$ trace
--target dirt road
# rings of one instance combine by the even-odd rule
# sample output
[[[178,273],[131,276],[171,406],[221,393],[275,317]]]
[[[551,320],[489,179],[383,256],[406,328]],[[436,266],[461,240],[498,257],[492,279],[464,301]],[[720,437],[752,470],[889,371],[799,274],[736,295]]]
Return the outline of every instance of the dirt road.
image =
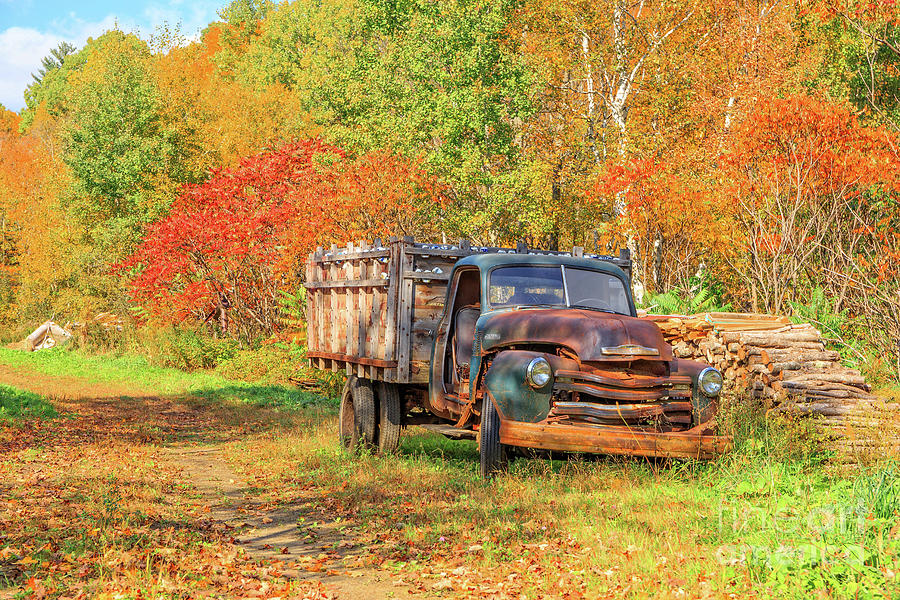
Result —
[[[177,506],[181,519],[150,520],[145,529],[151,533],[170,526],[201,532],[201,544],[215,546],[218,556],[235,557],[240,569],[234,569],[244,584],[220,575],[218,566],[211,569],[215,576],[209,579],[236,597],[249,591],[251,597],[294,597],[351,599],[410,598],[409,590],[386,571],[372,567],[365,544],[312,495],[288,505],[271,506],[230,467],[221,448],[247,434],[272,426],[276,419],[261,409],[251,412],[218,407],[187,399],[140,395],[123,385],[100,384],[82,379],[41,375],[0,366],[0,382],[48,397],[63,416],[49,423],[30,422],[0,429],[0,481],[9,481],[10,506],[27,506],[12,518],[11,534],[22,533],[21,548],[27,549],[27,531],[40,519],[56,519],[67,513],[65,506],[54,506],[54,499],[70,504],[65,491],[86,484],[88,497],[97,491],[99,501],[81,506],[82,514],[97,510],[102,516],[83,523],[85,530],[103,539],[104,531],[94,532],[105,519],[132,526],[125,500],[117,500],[115,520],[107,517],[110,494],[120,499],[133,494],[128,474],[136,470],[145,473],[139,484],[158,492],[157,503]],[[115,569],[86,571],[76,584],[68,580],[55,556],[71,545],[58,533],[48,534],[50,553],[46,578],[26,574],[46,574],[22,561],[0,563],[0,597],[30,590],[36,598],[51,591],[87,593],[88,597],[99,590],[131,586],[151,588],[164,580],[157,574],[157,582],[144,581],[129,570],[134,566],[126,560],[120,578]],[[150,539],[141,549],[149,566],[164,544]],[[95,482],[86,482],[90,474],[106,471],[102,495]],[[149,515],[166,512],[165,506],[143,506],[139,510]],[[101,541],[95,546],[92,556],[112,553]],[[145,469],[150,465],[159,475],[158,482]],[[22,459],[40,454],[40,462]],[[169,563],[177,568],[172,579],[178,582],[177,561]],[[138,554],[133,547],[123,552]],[[155,571],[148,568],[148,581]]]

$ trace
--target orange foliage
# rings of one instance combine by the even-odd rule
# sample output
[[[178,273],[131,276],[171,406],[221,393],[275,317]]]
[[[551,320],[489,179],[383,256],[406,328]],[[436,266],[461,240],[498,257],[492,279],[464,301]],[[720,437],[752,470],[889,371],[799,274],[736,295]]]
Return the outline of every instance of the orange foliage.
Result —
[[[892,248],[896,249],[897,197],[900,192],[900,139],[882,128],[864,127],[846,107],[804,96],[764,101],[736,131],[732,150],[723,159],[723,178],[731,183],[724,189],[736,212],[744,237],[742,246],[747,258],[738,268],[744,274],[756,304],[778,313],[807,277],[842,280],[845,289],[852,279],[868,280],[868,273],[851,274],[871,256],[876,256],[876,269],[883,281],[896,272]],[[879,239],[880,251],[872,244]]]
[[[69,269],[65,262],[67,243],[64,217],[58,203],[58,198],[69,182],[67,171],[59,153],[55,136],[50,133],[56,126],[43,111],[38,113],[31,131],[25,135],[18,134],[18,116],[5,114],[0,117],[5,125],[0,131],[0,219],[2,231],[0,235],[10,247],[5,248],[7,270],[28,298],[52,306],[67,302],[65,297],[54,296],[56,282],[66,277]]]
[[[0,135],[9,134],[18,132],[19,126],[21,119],[18,114],[15,113],[4,108],[0,104]]]
[[[700,263],[710,260],[718,254],[727,252],[731,245],[732,232],[729,207],[721,205],[716,195],[703,182],[680,171],[674,165],[648,161],[633,161],[624,166],[615,165],[598,178],[594,191],[597,198],[619,195],[625,202],[625,213],[611,226],[619,246],[625,246],[624,232],[630,232],[634,237],[637,267],[645,278],[644,283],[649,291],[662,292],[674,286],[685,287]]]
[[[387,150],[375,150],[338,166],[340,172],[328,203],[328,210],[335,226],[326,234],[328,238],[342,242],[358,239],[369,239],[394,235],[415,235],[426,239],[436,231],[434,209],[443,197],[441,185],[424,171],[421,161],[410,160],[398,153]],[[307,212],[313,212],[313,207],[308,207]]]
[[[439,191],[417,164],[389,152],[374,152],[354,160],[346,158],[341,150],[315,139],[292,142],[243,160],[238,167],[215,172],[206,183],[186,187],[167,216],[151,226],[136,252],[122,266],[136,270],[131,286],[133,299],[150,310],[158,320],[172,322],[204,317],[218,304],[226,304],[240,334],[248,338],[260,333],[270,333],[277,325],[277,291],[301,274],[303,261],[316,245],[421,229],[420,224]]]

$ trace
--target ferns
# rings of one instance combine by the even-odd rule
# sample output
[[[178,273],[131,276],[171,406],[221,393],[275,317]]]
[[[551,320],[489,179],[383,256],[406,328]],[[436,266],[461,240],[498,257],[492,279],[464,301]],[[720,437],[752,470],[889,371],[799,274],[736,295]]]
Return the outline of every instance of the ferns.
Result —
[[[826,295],[825,290],[821,287],[815,287],[811,291],[806,303],[789,301],[793,314],[790,318],[794,323],[811,323],[821,330],[828,347],[839,352],[844,362],[855,366],[859,361],[866,362],[866,358],[861,351],[862,344],[852,335],[853,319],[848,308],[837,312],[835,307]]]
[[[731,310],[731,304],[720,304],[720,300],[714,292],[701,285],[694,295],[689,291],[676,288],[664,293],[651,296],[646,299],[645,308],[650,312],[661,314],[694,314],[704,312],[725,312]]]
[[[790,301],[788,302],[794,314],[790,319],[796,323],[810,322],[822,329],[824,334],[832,340],[841,340],[841,332],[845,330],[850,320],[848,308],[836,313],[835,308],[830,300],[826,297],[824,289],[819,286],[812,290],[806,303]]]
[[[278,302],[279,306],[279,314],[278,323],[285,329],[290,330],[305,329],[306,325],[305,313],[306,291],[304,287],[299,287],[296,294],[292,294],[283,290],[279,290]]]

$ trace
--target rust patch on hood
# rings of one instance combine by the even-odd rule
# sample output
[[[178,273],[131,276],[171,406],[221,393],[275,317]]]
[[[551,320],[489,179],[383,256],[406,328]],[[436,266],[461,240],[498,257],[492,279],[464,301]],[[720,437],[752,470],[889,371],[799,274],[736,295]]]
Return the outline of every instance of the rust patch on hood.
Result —
[[[659,329],[655,323],[629,316],[579,309],[520,309],[485,314],[479,321],[483,351],[518,344],[555,344],[571,348],[582,361],[620,361],[637,359],[671,361],[673,357],[671,346],[665,342]],[[659,355],[654,355],[650,350],[657,350]]]

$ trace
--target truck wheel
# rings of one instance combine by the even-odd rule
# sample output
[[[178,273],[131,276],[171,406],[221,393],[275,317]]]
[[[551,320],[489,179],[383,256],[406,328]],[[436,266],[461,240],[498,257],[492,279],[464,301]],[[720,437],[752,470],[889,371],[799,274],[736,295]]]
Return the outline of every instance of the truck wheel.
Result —
[[[399,390],[397,384],[379,382],[377,386],[379,410],[378,448],[381,453],[394,453],[398,450],[401,427],[401,407]]]
[[[355,428],[358,437],[356,443],[361,446],[373,450],[377,445],[378,430],[374,391],[371,382],[365,379],[354,378],[351,389],[354,411],[354,418]]]
[[[508,461],[506,450],[500,442],[500,417],[493,403],[489,398],[484,397],[480,430],[480,473],[483,478],[488,478],[507,469]]]
[[[340,443],[344,448],[351,449],[355,448],[359,440],[358,432],[355,423],[355,409],[352,394],[352,387],[355,377],[351,376],[346,382],[343,389],[341,398],[339,416],[339,439]]]

